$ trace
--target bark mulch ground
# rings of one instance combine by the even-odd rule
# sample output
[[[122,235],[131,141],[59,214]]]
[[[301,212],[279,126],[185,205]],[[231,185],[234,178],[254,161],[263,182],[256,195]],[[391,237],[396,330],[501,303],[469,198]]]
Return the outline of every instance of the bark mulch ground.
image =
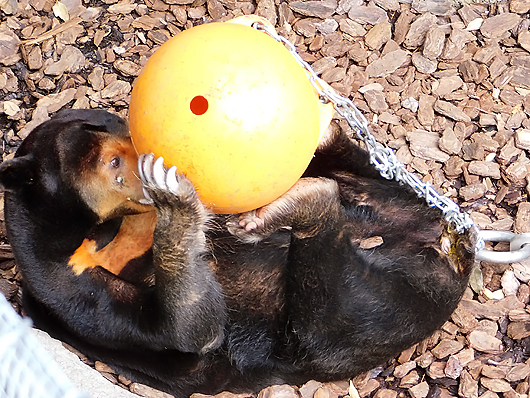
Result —
[[[407,168],[461,205],[480,228],[530,233],[530,205],[528,199],[530,176],[530,0],[517,0],[483,3],[443,0],[344,0],[302,1],[266,0],[250,1],[228,0],[61,0],[0,0],[0,127],[2,160],[9,159],[32,128],[63,108],[104,108],[125,116],[133,81],[153,51],[169,38],[190,27],[215,20],[225,20],[252,12],[268,18],[322,77],[341,94],[350,97],[366,116],[378,141],[392,147]],[[455,395],[464,398],[527,398],[530,379],[530,259],[517,264],[480,263],[481,274],[477,275],[451,319],[429,339],[407,350],[396,359],[352,380],[361,398],[447,398]],[[259,397],[336,398],[356,394],[349,381],[333,383],[312,381],[303,386],[272,386],[260,392]],[[1,222],[0,227],[0,290],[20,312],[20,279]],[[92,364],[109,379],[147,398],[167,395],[126,380],[101,363]],[[495,249],[506,250],[506,244],[494,244]],[[232,398],[233,394],[222,393],[223,398]]]

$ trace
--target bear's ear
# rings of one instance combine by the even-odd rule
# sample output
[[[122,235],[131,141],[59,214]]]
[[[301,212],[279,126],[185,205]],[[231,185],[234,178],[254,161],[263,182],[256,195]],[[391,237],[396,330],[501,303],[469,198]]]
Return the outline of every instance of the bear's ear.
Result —
[[[105,131],[122,136],[128,136],[129,134],[128,125],[126,121],[117,115],[116,115],[104,110],[84,109],[68,109],[60,112],[52,119],[62,125],[81,123],[88,129],[95,129]]]
[[[0,189],[7,191],[12,191],[16,190],[32,181],[34,177],[34,166],[33,157],[27,154],[26,156],[16,157],[0,164]]]

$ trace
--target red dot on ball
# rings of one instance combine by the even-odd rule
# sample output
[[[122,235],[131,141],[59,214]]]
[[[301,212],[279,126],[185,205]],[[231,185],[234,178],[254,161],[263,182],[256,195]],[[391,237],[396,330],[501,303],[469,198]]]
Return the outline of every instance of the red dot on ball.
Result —
[[[190,105],[190,109],[193,114],[198,115],[203,115],[208,109],[208,105],[209,107],[208,101],[205,97],[201,96],[196,96],[191,100]]]

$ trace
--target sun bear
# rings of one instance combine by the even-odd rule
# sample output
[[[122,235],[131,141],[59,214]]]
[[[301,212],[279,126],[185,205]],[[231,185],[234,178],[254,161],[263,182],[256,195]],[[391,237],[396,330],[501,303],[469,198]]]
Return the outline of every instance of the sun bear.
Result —
[[[286,194],[263,208],[241,215],[214,215],[204,208],[191,181],[149,154],[136,155],[124,119],[102,110],[66,110],[36,127],[20,146],[14,158],[0,164],[0,183],[5,192],[5,214],[9,241],[23,277],[23,305],[36,326],[79,349],[90,357],[105,362],[125,376],[184,398],[195,392],[213,394],[223,391],[256,391],[268,385],[280,383],[300,384],[312,379],[323,381],[347,379],[383,363],[429,335],[446,321],[463,295],[474,260],[472,235],[452,233],[438,210],[430,208],[405,187],[380,177],[369,162],[369,155],[336,127],[321,144],[302,178]]]

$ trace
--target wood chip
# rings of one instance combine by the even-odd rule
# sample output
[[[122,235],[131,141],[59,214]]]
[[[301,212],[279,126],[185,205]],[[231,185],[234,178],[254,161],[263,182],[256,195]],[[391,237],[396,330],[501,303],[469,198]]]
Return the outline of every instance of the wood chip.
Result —
[[[309,1],[303,2],[299,1],[290,3],[289,6],[293,11],[302,15],[324,19],[328,18],[331,16],[338,6],[337,1],[333,0],[325,0],[321,1]]]
[[[57,111],[73,100],[76,93],[76,88],[70,88],[66,90],[56,94],[51,94],[38,100],[37,103],[37,108],[41,107],[47,109],[47,112],[52,113]]]
[[[485,185],[481,183],[475,183],[477,184],[468,185],[460,188],[459,192],[459,196],[463,198],[467,202],[473,201],[482,198],[485,194],[487,190]]]
[[[521,14],[523,14],[529,11],[530,11],[530,2],[529,4],[527,0],[511,0],[510,3],[510,11],[514,13]]]
[[[480,378],[480,383],[486,388],[491,391],[498,393],[502,393],[510,391],[512,389],[509,383],[504,380],[500,379],[491,379],[484,377]]]
[[[511,338],[515,340],[520,340],[530,336],[530,324],[527,322],[511,322],[508,326],[507,331],[507,335]]]
[[[412,63],[420,73],[426,74],[430,74],[435,72],[438,66],[438,62],[423,56],[420,52],[416,52],[412,54]]]
[[[478,397],[478,382],[470,375],[468,371],[464,370],[460,376],[460,381],[458,391],[459,395],[464,398],[474,398]]]
[[[447,377],[455,380],[459,378],[463,370],[463,366],[460,362],[457,356],[451,356],[448,360],[445,367],[444,372]]]
[[[369,379],[364,386],[359,389],[358,392],[360,397],[363,398],[369,396],[373,391],[377,390],[380,386],[380,382],[375,379]]]
[[[396,367],[394,371],[394,376],[398,378],[402,378],[409,373],[412,369],[416,368],[416,362],[414,361],[409,361],[405,363],[397,366]]]
[[[427,130],[414,129],[416,130],[407,133],[407,138],[410,143],[410,149],[413,155],[428,160],[433,160],[443,162],[449,161],[449,155],[438,148],[439,137],[438,133],[426,131]]]
[[[305,384],[301,387],[300,387],[299,391],[302,397],[303,398],[313,398],[314,395],[317,390],[322,387],[322,383],[314,380],[311,380]]]
[[[140,66],[133,62],[128,60],[119,59],[114,62],[113,65],[116,69],[118,71],[122,73],[123,75],[128,76],[137,76],[139,75],[142,68]]]
[[[471,161],[468,166],[469,173],[474,174],[485,177],[491,177],[496,179],[500,179],[501,177],[500,169],[500,165],[496,163],[487,161]]]
[[[380,7],[387,11],[398,11],[400,10],[399,1],[397,0],[374,0],[375,5],[376,4]]]
[[[366,68],[366,71],[370,77],[382,77],[394,72],[401,66],[406,62],[408,56],[408,52],[401,50],[397,50],[384,55],[383,57],[372,63]]]
[[[376,25],[365,35],[364,40],[369,49],[374,50],[378,50],[387,42],[391,39],[391,24],[387,21]]]
[[[258,394],[258,398],[280,397],[283,398],[298,398],[298,394],[293,387],[286,385],[274,385],[264,389]],[[336,398],[324,387],[320,387],[315,393],[314,398]]]
[[[366,32],[365,28],[361,24],[354,21],[348,18],[344,19],[341,19],[339,23],[339,27],[342,32],[351,36],[356,37],[363,36],[367,33]]]
[[[423,56],[429,59],[437,59],[441,55],[445,42],[446,34],[444,30],[437,26],[432,26],[434,27],[430,27],[425,36],[425,40],[423,46]]]
[[[157,398],[173,398],[173,396],[164,392],[159,391],[152,388],[148,386],[138,383],[132,383],[129,387],[130,391],[136,394],[144,397]]]
[[[76,17],[59,25],[47,32],[41,35],[36,38],[22,41],[21,43],[27,45],[31,45],[35,44],[40,43],[53,37],[69,29],[77,24],[82,21],[82,17]]]
[[[419,13],[424,13],[429,12],[435,15],[442,16],[450,15],[455,13],[454,3],[450,0],[413,0],[412,4],[412,8]]]
[[[375,236],[368,238],[361,241],[359,245],[360,248],[368,250],[381,245],[384,243],[383,238],[380,236]]]
[[[489,365],[484,365],[481,370],[482,375],[491,379],[500,379],[505,378],[506,374],[506,371],[500,367]]]
[[[375,393],[374,398],[396,398],[397,396],[397,391],[392,390],[388,389],[380,389]]]
[[[514,28],[518,24],[520,20],[520,16],[516,14],[512,13],[505,13],[503,14],[497,15],[489,18],[485,20],[480,29],[481,33],[488,38],[499,38],[509,30]]]
[[[404,41],[404,45],[408,48],[412,49],[417,48],[423,44],[425,37],[427,33],[433,26],[437,24],[437,17],[431,13],[427,12],[418,18],[411,24],[410,28],[407,33]]]
[[[116,80],[104,88],[101,92],[101,98],[110,98],[119,97],[123,96],[127,94],[131,91],[131,86],[128,82],[120,80]]]
[[[460,121],[468,123],[471,122],[470,117],[463,111],[451,103],[446,101],[441,100],[437,100],[434,105],[434,110],[439,113],[451,119],[456,121]]]
[[[463,344],[461,342],[454,340],[442,340],[436,347],[431,350],[432,353],[436,358],[441,359],[454,354],[458,352],[463,348]]]
[[[428,382],[424,381],[412,387],[408,390],[412,398],[426,398],[429,392],[429,387]]]
[[[60,60],[52,64],[44,69],[44,73],[48,75],[55,76],[59,76],[65,73],[76,73],[84,67],[85,61],[85,57],[81,51],[77,48],[73,46],[66,46],[61,56]]]
[[[503,352],[503,347],[502,342],[498,339],[484,332],[480,331],[474,331],[469,334],[468,339],[471,347],[479,351],[488,353],[493,354],[498,354]]]
[[[348,13],[348,17],[352,20],[358,23],[362,24],[366,24],[375,25],[388,21],[388,16],[386,12],[382,9],[376,6],[368,6],[352,7]]]
[[[506,380],[509,382],[516,382],[524,379],[530,375],[530,367],[528,364],[522,363],[518,363],[509,370],[506,376]]]
[[[94,366],[96,370],[97,370],[101,372],[111,373],[115,373],[115,371],[107,365],[102,362],[98,361],[96,361]]]
[[[433,379],[440,379],[445,377],[445,372],[444,372],[446,363],[442,362],[433,362],[429,367],[427,371],[428,376],[432,378]]]
[[[462,87],[464,83],[462,79],[458,75],[449,76],[440,78],[433,86],[432,91],[433,94],[439,97],[444,98],[456,90]]]
[[[378,90],[369,90],[364,93],[364,97],[367,103],[371,110],[375,113],[380,113],[385,111],[389,109],[388,105],[386,102],[384,94]]]

